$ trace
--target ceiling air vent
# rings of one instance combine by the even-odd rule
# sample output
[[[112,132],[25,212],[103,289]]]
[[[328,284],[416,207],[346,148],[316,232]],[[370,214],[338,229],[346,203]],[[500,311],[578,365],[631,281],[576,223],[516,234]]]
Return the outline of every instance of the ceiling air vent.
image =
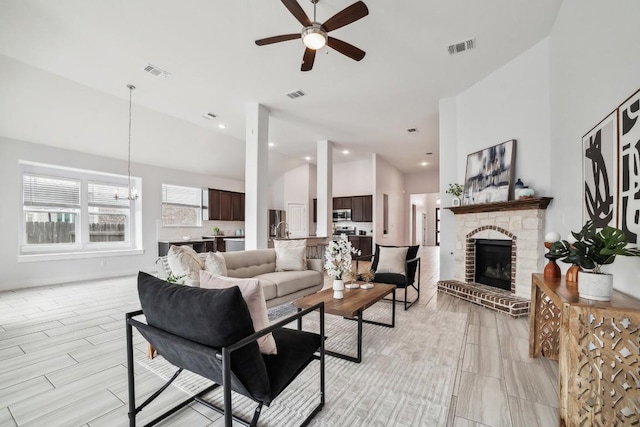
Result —
[[[306,96],[306,92],[305,94],[302,90],[298,90],[290,93],[285,94],[291,99],[295,99],[301,97]]]
[[[453,44],[448,46],[448,51],[451,55],[463,52],[467,50],[474,49],[476,45],[475,38],[472,38],[467,40]]]
[[[157,77],[167,78],[167,77],[171,74],[151,64],[148,64],[143,70]]]
[[[209,113],[203,114],[202,117],[208,120],[212,120],[217,117],[216,115],[210,112]]]
[[[407,129],[407,132],[410,133],[417,133],[418,131],[418,129],[416,128],[411,128]]]

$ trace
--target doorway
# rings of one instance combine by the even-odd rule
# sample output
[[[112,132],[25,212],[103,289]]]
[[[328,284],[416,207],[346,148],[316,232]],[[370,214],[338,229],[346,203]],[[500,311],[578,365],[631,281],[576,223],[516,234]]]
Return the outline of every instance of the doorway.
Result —
[[[287,203],[287,213],[289,233],[289,237],[294,238],[307,237],[307,223],[308,219],[306,213],[306,205],[297,203]]]

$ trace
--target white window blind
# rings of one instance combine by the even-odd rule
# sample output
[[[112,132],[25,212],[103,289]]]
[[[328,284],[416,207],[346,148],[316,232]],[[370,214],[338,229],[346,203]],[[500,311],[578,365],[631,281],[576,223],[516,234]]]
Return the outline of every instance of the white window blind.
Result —
[[[25,173],[23,176],[23,194],[24,206],[41,207],[51,207],[78,208],[80,204],[80,180],[59,178],[35,175]]]
[[[187,206],[196,207],[200,208],[202,200],[202,190],[198,188],[178,186],[174,185],[162,184],[162,204],[169,204]]]
[[[88,202],[89,206],[102,207],[129,207],[130,201],[126,197],[128,190],[126,186],[94,182],[88,182]],[[116,192],[121,195],[126,195],[123,197],[117,198],[115,196]]]

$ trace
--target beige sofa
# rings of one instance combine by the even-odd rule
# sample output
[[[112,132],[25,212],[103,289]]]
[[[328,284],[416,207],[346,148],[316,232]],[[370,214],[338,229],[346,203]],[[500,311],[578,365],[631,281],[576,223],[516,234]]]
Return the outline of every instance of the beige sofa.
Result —
[[[273,307],[319,291],[324,284],[322,259],[307,259],[307,270],[301,271],[288,271],[276,272],[276,254],[275,249],[261,249],[256,250],[225,252],[221,253],[225,260],[228,276],[238,278],[257,278],[262,286],[266,301],[267,307]],[[171,271],[166,256],[158,258],[158,277],[166,279]],[[198,256],[204,261],[207,253],[202,253]]]

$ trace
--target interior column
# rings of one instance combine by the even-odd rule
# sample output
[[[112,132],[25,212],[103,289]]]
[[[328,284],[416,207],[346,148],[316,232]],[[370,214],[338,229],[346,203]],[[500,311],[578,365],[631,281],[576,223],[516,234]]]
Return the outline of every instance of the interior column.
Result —
[[[317,142],[317,226],[316,235],[320,237],[330,237],[332,234],[332,212],[333,208],[332,203],[332,177],[333,179],[332,166],[333,142],[326,140],[322,140]]]
[[[245,250],[262,249],[267,248],[268,234],[268,140],[269,110],[262,104],[252,103],[247,106],[245,169]]]

